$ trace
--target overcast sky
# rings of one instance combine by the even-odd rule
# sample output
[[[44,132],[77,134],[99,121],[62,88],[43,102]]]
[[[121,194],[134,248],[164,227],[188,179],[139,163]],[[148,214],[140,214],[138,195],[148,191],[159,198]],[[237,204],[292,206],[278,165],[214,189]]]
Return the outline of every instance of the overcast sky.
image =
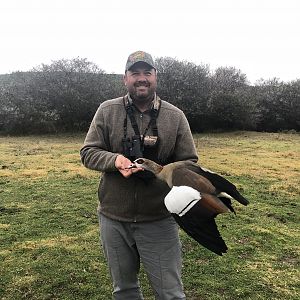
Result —
[[[127,57],[132,51],[145,50],[155,57],[171,57],[200,64],[209,64],[211,71],[218,67],[231,66],[241,70],[252,83],[261,78],[267,79],[277,77],[284,81],[300,79],[300,0],[153,0],[147,1],[127,0],[0,0],[0,74],[29,70],[43,63],[48,64],[52,61],[64,58],[71,59],[76,57],[85,58],[95,63],[106,72],[123,73]]]

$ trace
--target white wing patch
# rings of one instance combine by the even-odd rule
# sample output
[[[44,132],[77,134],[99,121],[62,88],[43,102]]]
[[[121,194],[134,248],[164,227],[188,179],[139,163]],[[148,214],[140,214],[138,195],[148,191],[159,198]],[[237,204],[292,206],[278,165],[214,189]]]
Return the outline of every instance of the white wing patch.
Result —
[[[200,193],[196,190],[190,187],[186,186],[174,186],[171,190],[166,196],[164,201],[165,205],[169,212],[177,214],[181,217],[189,211],[201,198],[201,197]]]

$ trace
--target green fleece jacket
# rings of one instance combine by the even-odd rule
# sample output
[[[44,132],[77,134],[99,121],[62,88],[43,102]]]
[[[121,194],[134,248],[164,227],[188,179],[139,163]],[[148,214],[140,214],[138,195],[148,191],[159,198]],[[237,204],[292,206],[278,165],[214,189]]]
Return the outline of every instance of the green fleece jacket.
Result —
[[[124,135],[124,121],[126,117],[126,113],[124,105],[123,97],[105,101],[99,107],[92,121],[83,146],[80,152],[82,162],[87,168],[102,172],[98,193],[100,203],[99,208],[101,213],[113,219],[128,222],[137,222],[158,220],[170,215],[164,205],[164,198],[169,191],[168,185],[156,178],[144,179],[133,175],[128,178],[124,178],[115,166],[115,160],[117,156],[123,152],[122,145],[122,139]],[[162,101],[157,119],[157,124],[159,140],[158,149],[158,157],[157,161],[163,165],[172,161],[187,160],[197,161],[197,155],[193,139],[187,119],[182,111],[164,100],[160,100],[157,96],[156,100]],[[140,132],[143,133],[150,121],[150,110],[142,113],[135,109],[134,113]],[[129,137],[135,134],[128,117],[127,124],[127,133]],[[147,133],[151,135],[151,127]]]

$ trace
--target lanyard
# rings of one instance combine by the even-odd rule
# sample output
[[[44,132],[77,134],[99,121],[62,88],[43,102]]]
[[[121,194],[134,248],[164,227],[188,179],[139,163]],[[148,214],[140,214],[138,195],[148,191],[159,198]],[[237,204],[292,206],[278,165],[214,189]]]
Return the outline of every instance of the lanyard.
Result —
[[[157,126],[156,121],[158,115],[159,109],[152,107],[150,113],[150,120],[143,134],[141,136],[136,120],[134,116],[133,105],[127,102],[124,96],[123,98],[126,112],[126,116],[124,122],[124,127],[123,125],[124,131],[124,138],[128,137],[127,136],[127,116],[129,116],[130,121],[136,136],[138,136],[141,140],[143,142],[147,132],[149,129],[151,125],[152,127],[153,135],[158,137],[158,130]]]

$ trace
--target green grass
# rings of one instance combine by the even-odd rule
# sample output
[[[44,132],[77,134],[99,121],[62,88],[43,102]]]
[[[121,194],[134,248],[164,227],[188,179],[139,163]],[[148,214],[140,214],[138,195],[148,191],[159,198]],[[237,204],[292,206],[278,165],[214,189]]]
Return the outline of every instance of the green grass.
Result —
[[[86,169],[80,164],[79,151],[85,135],[59,136],[17,137],[0,137],[0,300],[37,299],[111,299],[111,281],[99,242],[99,235],[96,211],[97,203],[97,187],[100,174]],[[224,134],[202,134],[194,136],[202,165],[220,173],[236,184],[251,203],[247,208],[235,203],[237,216],[229,214],[217,217],[218,226],[229,248],[229,252],[220,258],[199,245],[181,232],[183,247],[183,278],[187,299],[201,300],[240,299],[299,299],[300,289],[299,285],[300,277],[299,265],[300,249],[299,219],[300,165],[300,136],[296,134],[276,134],[245,132],[236,132]],[[142,289],[147,300],[153,299],[146,277],[142,270],[141,275]]]

